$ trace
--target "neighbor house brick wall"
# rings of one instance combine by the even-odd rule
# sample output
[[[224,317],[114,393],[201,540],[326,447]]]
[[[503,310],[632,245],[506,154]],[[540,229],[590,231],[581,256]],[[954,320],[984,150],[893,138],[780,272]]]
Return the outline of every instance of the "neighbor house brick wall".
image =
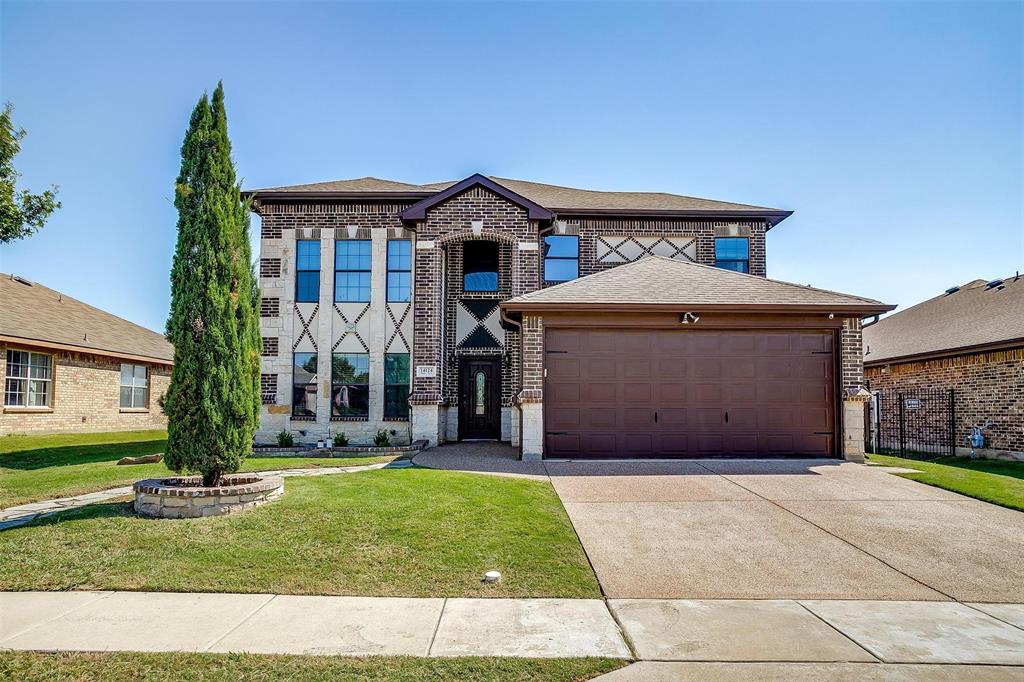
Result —
[[[120,407],[120,378],[121,360],[92,354],[40,349],[19,345],[0,345],[0,383],[6,376],[6,348],[51,354],[53,370],[53,391],[50,410],[34,410],[4,406],[0,418],[0,435],[20,433],[90,432],[157,429],[166,428],[166,419],[158,402],[166,391],[170,380],[170,366],[131,361],[131,364],[146,364],[149,368],[149,408],[144,411],[123,411]]]
[[[1024,348],[1019,348],[912,362],[869,366],[864,370],[870,390],[895,391],[911,394],[915,390],[954,390],[956,410],[956,447],[964,447],[972,426],[991,421],[992,425],[985,431],[987,449],[1024,453]]]

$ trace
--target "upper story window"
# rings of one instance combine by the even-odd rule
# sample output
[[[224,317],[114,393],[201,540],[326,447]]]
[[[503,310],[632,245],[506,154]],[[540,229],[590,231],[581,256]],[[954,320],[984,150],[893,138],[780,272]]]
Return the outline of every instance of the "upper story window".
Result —
[[[296,293],[295,298],[296,302],[315,302],[319,301],[320,275],[320,240],[298,240],[296,244]]]
[[[411,279],[412,273],[411,240],[394,240],[388,242],[387,259],[387,302],[407,302],[411,300],[412,286]]]
[[[726,237],[715,239],[715,263],[716,267],[727,269],[742,273],[749,273],[749,239],[745,237]]]
[[[371,246],[371,240],[340,240],[336,242],[335,255],[335,302],[370,302]]]
[[[463,290],[467,292],[496,292],[498,288],[498,272],[499,258],[498,243],[489,241],[474,241],[463,242]]]
[[[4,405],[12,407],[49,408],[52,404],[52,367],[53,363],[51,355],[20,350],[8,349],[6,353],[6,373],[4,399]]]
[[[148,368],[144,365],[122,363],[120,373],[120,408],[125,409],[148,409]]]
[[[579,278],[579,237],[574,235],[549,235],[544,238],[544,282],[563,282]]]

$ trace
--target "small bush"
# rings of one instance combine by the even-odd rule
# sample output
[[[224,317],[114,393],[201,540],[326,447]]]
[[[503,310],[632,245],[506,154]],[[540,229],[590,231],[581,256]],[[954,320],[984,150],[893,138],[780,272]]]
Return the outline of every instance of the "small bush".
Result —
[[[345,447],[349,445],[349,440],[347,436],[343,431],[334,435],[333,440],[333,447]]]
[[[374,437],[374,445],[377,447],[385,447],[390,445],[390,436],[387,430],[383,429],[377,431]]]
[[[294,447],[294,440],[293,436],[289,431],[282,429],[277,435],[277,443],[279,447]]]

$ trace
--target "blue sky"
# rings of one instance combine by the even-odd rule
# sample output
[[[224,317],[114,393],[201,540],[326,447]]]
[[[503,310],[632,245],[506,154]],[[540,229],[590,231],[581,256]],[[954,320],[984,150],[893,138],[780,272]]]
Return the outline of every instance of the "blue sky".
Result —
[[[58,183],[64,206],[41,233],[0,250],[0,271],[17,273],[160,331],[169,305],[168,273],[176,234],[172,192],[187,117],[199,95],[224,80],[236,163],[247,188],[371,175],[419,183],[459,178],[475,172],[597,189],[656,190],[792,209],[797,213],[768,234],[768,276],[910,305],[967,280],[1013,274],[1024,262],[1024,3],[581,4],[106,3],[4,2],[0,6],[0,96],[16,106],[16,122],[30,130],[17,164],[29,189]]]

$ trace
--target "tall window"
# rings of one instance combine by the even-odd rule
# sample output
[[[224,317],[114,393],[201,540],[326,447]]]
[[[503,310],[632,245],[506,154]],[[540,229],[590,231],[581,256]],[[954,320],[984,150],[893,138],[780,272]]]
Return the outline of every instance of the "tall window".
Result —
[[[411,261],[411,240],[394,240],[388,242],[387,259],[387,302],[407,302],[411,300]]]
[[[296,417],[315,418],[316,414],[317,388],[317,365],[318,359],[316,353],[298,352],[294,354],[293,373],[293,388],[292,415]]]
[[[544,238],[544,282],[562,282],[571,280],[579,277],[579,237],[574,235],[551,235]]]
[[[370,240],[340,240],[336,242],[335,255],[335,302],[370,302],[371,244]]]
[[[320,270],[320,242],[316,240],[298,240],[296,251],[297,256],[296,269],[296,294],[295,301],[300,302],[317,302],[319,298]]]
[[[498,288],[498,269],[499,259],[497,242],[487,241],[465,241],[463,245],[463,290],[469,292],[496,292]]]
[[[749,239],[744,237],[715,238],[715,266],[743,273],[749,273]]]
[[[148,371],[146,365],[141,365],[122,363],[120,374],[120,407],[124,409],[141,409],[148,408]]]
[[[9,349],[6,354],[5,405],[15,407],[50,407],[52,403],[52,356],[33,352]]]
[[[369,358],[368,354],[335,353],[332,357],[332,399],[331,417],[348,418],[368,418],[369,414]]]
[[[385,354],[385,390],[384,419],[409,419],[409,407],[408,403],[410,378],[409,363],[410,358],[409,354]]]

